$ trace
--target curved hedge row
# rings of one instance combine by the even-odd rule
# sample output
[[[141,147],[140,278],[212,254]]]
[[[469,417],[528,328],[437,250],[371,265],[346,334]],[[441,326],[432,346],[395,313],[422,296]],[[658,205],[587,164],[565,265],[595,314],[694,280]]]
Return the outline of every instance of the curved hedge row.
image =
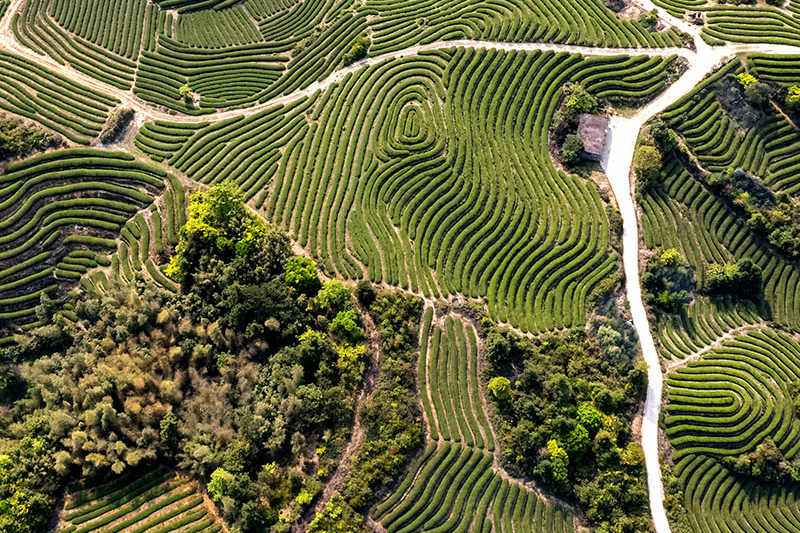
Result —
[[[662,321],[656,328],[664,356],[682,358],[709,345],[729,331],[749,323],[771,320],[795,328],[800,327],[800,293],[797,289],[800,278],[800,268],[751,231],[744,217],[718,198],[705,184],[685,171],[676,159],[670,157],[662,170],[663,186],[640,194],[644,243],[650,249],[677,248],[694,269],[698,286],[703,287],[705,266],[709,264],[731,262],[747,256],[762,268],[764,279],[764,299],[759,304],[712,301],[702,296],[681,316]],[[711,172],[721,172],[730,167],[743,169],[756,176],[773,191],[793,194],[799,190],[800,136],[784,116],[768,107],[761,119],[750,128],[742,130],[721,106],[717,94],[717,83],[724,77],[745,72],[739,60],[726,64],[662,114],[662,118],[682,137],[703,168]],[[793,58],[757,56],[748,59],[748,63],[759,78],[782,83],[793,78]]]
[[[737,456],[751,451],[767,437],[771,438],[788,459],[795,457],[800,449],[800,422],[795,413],[789,384],[800,378],[800,345],[790,337],[767,330],[736,338],[711,351],[698,361],[693,361],[668,376],[668,407],[665,418],[666,433],[675,449],[675,460],[690,454],[708,454]]]
[[[757,323],[761,320],[757,306],[749,302],[733,301],[726,299],[711,299],[706,296],[697,295],[694,303],[682,311],[680,315],[664,319],[658,326],[657,337],[664,357],[681,359],[687,356],[700,351],[713,344],[731,331],[744,326]]]
[[[422,400],[428,419],[430,437],[435,440],[440,438],[463,443],[468,446],[493,451],[495,446],[491,427],[482,404],[476,330],[471,324],[448,317],[445,322],[436,326],[422,342],[430,345],[420,357],[418,373]]]
[[[712,172],[720,172],[729,167],[741,168],[758,176],[774,191],[792,194],[800,191],[800,175],[797,171],[800,160],[800,133],[776,110],[769,108],[761,119],[742,135],[740,126],[734,123],[720,105],[716,93],[714,82],[723,76],[743,73],[744,69],[738,61],[731,61],[714,74],[708,83],[698,88],[680,102],[666,111],[662,116],[686,141],[704,168]],[[780,58],[765,60],[764,56],[753,56],[752,65],[763,65],[765,79],[788,83],[796,76],[793,66],[798,62],[787,61],[782,68],[778,67],[784,60]],[[761,71],[757,69],[753,72],[760,75]]]
[[[532,332],[584,324],[586,298],[593,288],[616,268],[617,258],[609,252],[608,221],[595,186],[556,170],[551,164],[547,143],[548,129],[564,83],[585,81],[588,88],[613,100],[629,100],[632,93],[644,101],[664,88],[669,59],[615,57],[582,59],[578,55],[455,49],[389,61],[355,72],[322,94],[248,117],[240,117],[200,128],[167,162],[204,184],[231,177],[271,221],[288,230],[330,272],[352,280],[366,277],[430,295],[459,293],[486,300],[492,317]],[[173,152],[174,143],[162,150],[142,148],[160,159]],[[150,132],[139,136],[143,147]]]
[[[140,128],[134,140],[135,146],[156,162],[161,162],[172,157],[189,139],[200,128],[207,126],[207,123],[191,124],[169,123],[157,121],[153,123],[147,123]]]
[[[254,22],[240,4],[223,10],[211,10],[195,11],[179,15],[176,27],[177,40],[193,46],[219,48],[232,45],[241,45],[261,41],[262,36]]]
[[[708,353],[704,358],[670,374],[667,379],[668,397],[665,420],[666,432],[675,448],[675,476],[683,490],[681,503],[686,508],[689,527],[695,532],[726,531],[733,533],[759,533],[800,530],[800,511],[798,485],[762,481],[736,474],[720,460],[725,457],[735,458],[752,451],[769,436],[789,462],[794,460],[800,451],[800,423],[795,412],[788,385],[800,377],[800,346],[795,339],[781,333],[765,330],[737,338]]]
[[[376,18],[371,24],[374,33],[372,53],[378,54],[406,48],[415,44],[444,40],[463,39],[527,42],[553,42],[594,46],[631,47],[647,46],[652,47],[680,46],[680,37],[672,30],[662,33],[650,33],[637,21],[622,20],[597,0],[569,0],[565,2],[554,2],[550,0],[500,0],[482,3],[478,10],[473,2],[462,0],[368,0],[363,12]]]
[[[800,83],[800,55],[783,55],[775,54],[771,55],[757,54],[751,54],[747,56],[748,69],[761,80],[770,81],[778,83],[793,84]]]
[[[420,460],[414,463],[395,494],[377,506],[375,517],[389,533],[435,532],[440,533],[450,532],[457,533],[492,531],[506,533],[519,532],[542,533],[569,533],[574,531],[573,516],[568,509],[552,504],[529,489],[504,479],[491,468],[491,454],[445,441],[437,447],[431,445]]]
[[[4,326],[0,337],[6,337],[17,327],[28,327],[35,323],[34,309],[42,292],[61,298],[87,269],[111,264],[105,255],[116,247],[115,239],[129,219],[139,210],[147,206],[162,189],[168,176],[164,171],[135,161],[132,156],[121,153],[80,149],[51,152],[10,166],[0,180],[0,303],[0,318]]]
[[[23,58],[9,53],[0,52],[0,67],[4,74],[0,82],[0,109],[36,121],[76,143],[87,144],[100,133],[107,119],[110,108],[116,105],[117,101],[96,91],[80,86],[57,74]]]
[[[54,0],[30,0],[25,3],[22,11],[14,16],[12,27],[16,37],[22,44],[63,64],[68,64],[73,68],[85,74],[123,90],[129,90],[133,84],[136,62],[101,46],[107,42],[98,36],[101,23],[95,19],[91,25],[78,24],[75,29],[91,36],[99,44],[69,32],[58,23],[52,16]],[[136,20],[116,22],[119,39],[125,38],[127,43],[128,33],[134,33],[140,24]],[[58,9],[58,13],[81,15],[76,11],[81,7],[76,0],[66,0],[67,4]],[[144,17],[144,11],[131,4],[138,16]],[[138,57],[138,48],[135,37],[131,45],[136,51],[133,57]]]
[[[140,0],[29,0],[14,21],[13,28],[20,41],[31,48],[109,84],[128,91],[133,85],[135,94],[151,103],[189,114],[204,114],[216,109],[250,105],[306,87],[342,67],[343,59],[357,37],[368,32],[373,35],[372,55],[435,41],[467,38],[524,42],[535,41],[622,47],[680,47],[681,37],[672,30],[664,33],[649,32],[637,21],[622,20],[597,0],[572,0],[556,5],[550,0],[506,0],[484,3],[478,8],[462,0],[427,0],[423,2],[373,0],[352,7],[342,0],[318,0],[269,2],[265,0],[164,0],[153,4]],[[187,84],[200,99],[199,105],[182,100],[179,89]],[[177,22],[164,9],[178,8]]]
[[[138,275],[149,278],[162,287],[170,291],[177,291],[178,284],[165,275],[168,260],[178,242],[179,230],[186,222],[186,191],[177,178],[167,175],[167,185],[162,196],[158,197],[148,210],[140,212],[127,222],[120,232],[121,238],[117,245],[117,249],[106,265],[111,268],[97,271],[81,279],[81,284],[85,290],[97,293],[105,291],[112,281],[127,283],[133,283]]]
[[[144,29],[145,11],[147,4],[146,0],[51,0],[49,9],[43,6],[42,9],[47,9],[55,22],[68,31],[96,45],[128,59],[135,61],[138,56]]]
[[[800,44],[800,19],[795,15],[770,6],[756,7],[751,6],[743,7],[723,6],[707,8],[708,25],[704,30],[704,34],[713,38],[728,41],[743,43],[765,43],[791,45],[796,46]]]
[[[753,44],[758,43],[800,46],[800,9],[795,0],[791,0],[778,6],[772,6],[762,3],[755,5],[728,5],[724,2],[712,3],[705,0],[654,0],[655,5],[663,8],[672,15],[678,18],[683,18],[687,11],[700,11],[705,13],[706,23],[702,30],[704,40],[715,45],[729,42]]]
[[[641,195],[644,242],[648,248],[677,248],[695,270],[698,286],[702,284],[705,264],[729,262],[745,257],[750,258],[762,268],[764,280],[764,300],[756,307],[740,305],[732,316],[737,326],[742,326],[737,317],[743,318],[745,322],[755,322],[760,318],[771,320],[796,328],[800,323],[800,295],[796,290],[800,276],[800,269],[793,263],[789,263],[773,249],[754,236],[744,220],[716,197],[702,184],[682,169],[674,160],[664,171],[664,191]],[[717,306],[714,312],[718,320],[730,323],[730,318],[723,318]],[[683,326],[684,330],[698,330],[696,322],[693,326]],[[716,337],[716,333],[706,333],[705,337]],[[671,325],[677,329],[678,323],[673,321]],[[676,344],[674,340],[664,344]],[[709,314],[705,311],[694,314]],[[678,348],[685,354],[686,350]]]
[[[429,443],[421,455],[412,462],[396,490],[375,508],[374,516],[389,533],[436,532],[495,532],[565,533],[575,531],[570,511],[548,502],[526,487],[505,479],[492,468],[494,444],[493,434],[481,398],[477,335],[474,326],[467,320],[450,315],[433,320],[433,308],[428,308],[425,313],[418,371],[418,382],[428,426]],[[413,136],[414,127],[407,130]]]
[[[143,51],[139,64],[134,93],[147,101],[189,114],[201,114],[211,112],[216,108],[239,104],[251,103],[282,75],[287,58],[283,54],[285,47],[262,43],[228,46],[221,48],[203,48],[193,47],[162,35],[153,51]],[[185,101],[180,97],[180,88],[186,84],[201,97],[199,108]]]
[[[800,531],[800,492],[796,484],[783,486],[773,483],[753,483],[736,476],[708,455],[686,456],[674,467],[680,483],[684,488],[682,502],[686,509],[690,527],[692,532],[724,531],[732,533],[766,533]]]
[[[89,490],[83,490],[68,495],[59,533],[91,533],[97,531],[116,533],[123,531],[127,533],[170,533],[179,531],[187,533],[217,533],[222,527],[216,517],[210,514],[193,484],[185,479],[160,470],[137,478],[126,477],[122,480],[115,480]]]

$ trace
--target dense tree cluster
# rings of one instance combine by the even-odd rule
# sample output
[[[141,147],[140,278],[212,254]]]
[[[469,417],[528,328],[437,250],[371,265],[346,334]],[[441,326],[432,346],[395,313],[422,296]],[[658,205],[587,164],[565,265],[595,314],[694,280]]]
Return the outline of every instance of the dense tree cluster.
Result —
[[[343,59],[345,65],[350,65],[366,57],[372,42],[370,40],[367,36],[363,35],[356,38],[352,43],[349,50],[344,55]]]
[[[359,316],[347,288],[337,281],[320,284],[312,262],[292,258],[288,238],[250,214],[233,187],[221,184],[193,197],[189,220],[183,229],[173,272],[182,282],[182,292],[175,296],[140,280],[132,286],[115,286],[101,296],[85,296],[75,304],[76,323],[40,310],[47,324],[4,351],[5,358],[23,361],[18,371],[9,366],[2,374],[3,397],[17,399],[12,408],[3,410],[0,449],[0,533],[39,531],[48,519],[54,496],[62,480],[118,474],[156,460],[174,464],[209,482],[209,491],[233,527],[240,531],[285,531],[313,498],[333,468],[351,430],[356,390],[363,374],[365,350]]]
[[[658,14],[657,10],[654,9],[650,11],[641,14],[638,20],[649,31],[654,32],[658,31],[658,27],[659,21]]]
[[[633,161],[633,168],[637,179],[637,183],[641,188],[646,189],[653,187],[660,183],[660,174],[662,166],[662,153],[653,145],[644,144],[636,148]]]
[[[730,202],[732,208],[745,217],[750,228],[758,235],[793,259],[800,257],[800,203],[787,194],[783,193],[777,196],[756,177],[740,169],[729,168],[722,172],[711,174],[706,178],[706,183],[716,195]]]
[[[729,74],[720,79],[715,86],[716,98],[729,117],[741,128],[749,128],[753,126],[763,117],[772,92],[770,85],[759,80],[749,73],[744,73],[737,75]]]
[[[734,457],[726,457],[724,462],[738,474],[755,478],[761,481],[785,483],[800,482],[800,460],[789,462],[771,438],[767,437],[749,453]]]
[[[100,136],[100,141],[104,144],[109,144],[118,140],[126,130],[133,119],[135,114],[134,110],[129,108],[123,108],[114,112],[109,119],[107,124]]]
[[[574,167],[581,161],[581,155],[584,149],[583,142],[576,136],[580,114],[596,112],[600,106],[598,99],[587,91],[583,86],[575,83],[567,83],[562,88],[563,100],[553,119],[551,126],[552,139],[566,165]]]
[[[745,197],[746,193],[742,193],[742,201],[739,206],[749,215],[748,224],[753,230],[767,238],[769,242],[794,259],[800,257],[800,203],[785,194],[779,195],[776,202],[770,208],[760,208],[749,201],[749,196]]]
[[[501,435],[505,459],[511,469],[535,478],[557,494],[580,502],[589,520],[606,531],[646,532],[650,530],[644,468],[643,452],[631,435],[632,416],[646,391],[646,369],[643,363],[633,363],[636,346],[635,336],[630,326],[615,318],[600,317],[593,322],[589,332],[577,330],[528,339],[484,322],[486,354],[489,365],[491,396],[502,418]]]
[[[687,265],[678,251],[674,249],[668,249],[648,261],[642,279],[642,286],[646,303],[655,311],[671,314],[679,313],[683,306],[691,302],[695,288],[694,270]]]
[[[418,298],[398,292],[383,292],[375,296],[362,285],[356,290],[360,300],[366,305],[370,303],[370,312],[378,328],[381,342],[381,364],[375,388],[362,410],[361,421],[366,430],[364,442],[357,451],[353,469],[343,489],[342,494],[347,503],[357,510],[365,511],[384,494],[388,486],[404,468],[407,460],[422,445],[422,428],[418,394],[416,390],[416,366],[418,355],[419,322],[422,309],[422,301]]]
[[[364,527],[364,517],[355,511],[344,500],[341,495],[335,495],[327,503],[322,512],[317,514],[309,527],[310,533],[367,533],[370,531]]]
[[[735,263],[718,264],[714,263],[706,266],[705,282],[707,291],[713,295],[722,295],[750,299],[760,298],[763,278],[762,269],[748,258],[744,258]]]
[[[57,135],[48,133],[37,127],[27,126],[19,119],[10,119],[0,115],[0,160],[22,157],[29,155],[35,151],[40,151],[61,146],[64,141]]]

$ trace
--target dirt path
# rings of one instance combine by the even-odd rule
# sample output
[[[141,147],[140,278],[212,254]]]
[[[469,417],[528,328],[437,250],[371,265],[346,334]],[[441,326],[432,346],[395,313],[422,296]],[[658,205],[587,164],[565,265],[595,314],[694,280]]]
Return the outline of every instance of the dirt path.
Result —
[[[682,359],[678,359],[667,365],[667,373],[685,366],[690,362],[698,360],[710,351],[721,347],[726,342],[733,339],[738,335],[752,331],[760,331],[769,325],[763,321],[751,324],[748,324],[732,329],[719,337],[706,346],[688,355]]]
[[[511,51],[543,51],[566,52],[592,56],[635,55],[661,56],[678,55],[686,58],[692,68],[699,72],[699,66],[703,66],[703,74],[710,71],[713,66],[724,58],[743,52],[790,53],[800,53],[800,47],[772,45],[731,45],[713,48],[705,44],[699,36],[699,30],[695,27],[672,17],[661,9],[660,14],[666,23],[680,28],[694,37],[697,51],[681,48],[615,48],[593,47],[547,43],[512,43],[491,41],[463,40],[444,41],[410,47],[405,49],[365,59],[334,72],[323,80],[315,82],[303,89],[246,108],[216,112],[211,114],[196,116],[164,111],[136,97],[131,90],[124,91],[93,78],[67,65],[60,64],[48,56],[41,55],[18,42],[11,28],[13,18],[21,9],[25,0],[13,0],[0,24],[0,49],[16,54],[50,69],[71,80],[116,98],[148,120],[161,120],[182,123],[198,123],[210,121],[219,121],[240,116],[249,116],[275,106],[288,104],[307,97],[342,80],[346,75],[387,60],[417,55],[421,52],[456,47],[484,48]],[[682,87],[689,82],[681,83],[688,76],[684,75],[677,83]],[[651,2],[643,1],[642,6],[651,6]]]
[[[375,387],[380,367],[381,349],[379,332],[370,314],[358,303],[359,313],[365,326],[366,334],[367,359],[365,363],[364,377],[362,381],[356,402],[353,431],[350,440],[346,446],[335,472],[323,487],[321,495],[315,505],[308,508],[300,520],[292,526],[292,533],[304,533],[318,512],[322,512],[327,504],[335,493],[340,492],[353,466],[356,452],[364,440],[366,429],[361,423],[360,414],[365,404]]]

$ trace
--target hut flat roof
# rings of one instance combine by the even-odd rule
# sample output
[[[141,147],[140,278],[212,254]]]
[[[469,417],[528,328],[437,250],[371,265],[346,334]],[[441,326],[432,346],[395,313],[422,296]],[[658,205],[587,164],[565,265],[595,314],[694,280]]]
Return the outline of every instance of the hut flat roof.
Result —
[[[584,145],[584,151],[588,154],[599,156],[602,154],[605,146],[609,120],[604,116],[585,114],[579,115],[579,122],[577,135]]]

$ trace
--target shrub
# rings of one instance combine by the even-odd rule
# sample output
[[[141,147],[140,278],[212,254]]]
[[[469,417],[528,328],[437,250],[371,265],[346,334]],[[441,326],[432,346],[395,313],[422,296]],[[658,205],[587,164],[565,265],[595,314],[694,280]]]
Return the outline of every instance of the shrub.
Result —
[[[186,83],[179,88],[179,96],[187,102],[192,100],[192,91],[188,83]]]
[[[366,280],[362,280],[358,282],[356,287],[355,292],[356,297],[361,304],[367,307],[371,306],[374,301],[376,297],[375,291],[370,281]]]
[[[650,123],[650,133],[656,146],[662,154],[666,154],[672,151],[677,146],[677,137],[674,131],[659,117],[657,117]]]
[[[745,88],[745,89],[752,84],[757,82],[757,79],[753,75],[746,73],[740,73],[737,78],[741,86]]]
[[[547,448],[550,461],[552,465],[552,476],[554,481],[558,484],[562,484],[566,482],[568,478],[568,473],[569,457],[565,449],[559,446],[557,440],[553,439],[547,442]]]
[[[674,248],[670,248],[663,251],[660,257],[661,262],[668,266],[673,267],[680,266],[684,264],[684,260],[678,250]]]
[[[572,83],[568,83],[564,88],[564,93],[566,97],[566,107],[580,113],[592,113],[598,108],[598,102],[597,98],[588,93],[584,87],[578,84]]]
[[[788,90],[785,102],[788,107],[793,111],[800,112],[800,85],[794,85]]]
[[[204,258],[209,255],[227,258],[234,256],[245,257],[249,256],[254,252],[268,232],[267,226],[259,217],[248,210],[241,194],[233,182],[227,181],[211,186],[207,191],[197,191],[192,195],[189,207],[189,218],[180,231],[180,241],[172,258],[166,273],[186,286],[191,286],[193,272]]]
[[[763,277],[761,268],[748,258],[743,258],[736,263],[718,264],[714,263],[706,266],[706,288],[710,293],[720,295],[730,295],[745,298],[754,298],[760,296]]]
[[[217,468],[211,475],[210,480],[207,486],[209,493],[214,501],[218,502],[222,500],[222,498],[228,496],[235,480],[233,474],[222,468]]]
[[[649,188],[655,186],[658,181],[662,164],[661,154],[655,147],[647,145],[642,145],[636,151],[634,158],[634,169],[637,179],[643,188]]]
[[[323,285],[323,287],[316,296],[316,300],[320,307],[324,309],[329,308],[335,310],[339,310],[346,306],[349,301],[350,295],[350,291],[340,280],[330,280]]]
[[[617,13],[623,11],[627,6],[624,0],[602,0],[604,5],[613,12]]]
[[[316,263],[311,259],[299,256],[293,256],[286,262],[285,269],[285,279],[287,284],[301,290],[305,290],[312,289],[318,285],[319,281],[317,277]]]
[[[770,86],[768,84],[761,82],[754,82],[746,86],[745,90],[745,94],[748,100],[755,106],[762,107],[766,105],[769,101],[771,90]]]
[[[684,305],[692,300],[692,292],[695,287],[694,273],[692,269],[683,265],[683,261],[678,264],[668,265],[659,259],[649,260],[642,278],[642,287],[645,293],[645,302],[656,310],[668,313],[678,313]]]
[[[562,155],[564,158],[565,162],[571,165],[576,164],[580,159],[584,146],[583,142],[574,134],[568,134],[562,147]]]
[[[336,315],[331,323],[331,330],[342,337],[343,339],[352,343],[359,343],[363,338],[363,332],[358,323],[358,318],[354,310],[350,309],[345,311],[341,311]]]
[[[0,118],[0,159],[6,159],[12,157],[23,157],[28,155],[35,151],[60,146],[63,142],[60,137],[46,132],[38,128],[25,126],[20,120]]]
[[[350,65],[366,57],[372,41],[367,37],[362,35],[356,38],[351,45],[350,49],[344,54],[344,61],[345,65]]]
[[[586,428],[592,436],[602,427],[602,416],[592,402],[587,401],[580,404],[577,411],[577,419],[580,425]]]
[[[491,379],[488,384],[488,388],[495,398],[499,400],[507,400],[510,396],[510,381],[506,378],[502,376],[496,376]]]
[[[133,109],[125,108],[115,112],[110,118],[106,127],[100,137],[100,141],[104,144],[110,144],[117,140],[127,128],[133,118],[135,113]]]
[[[582,425],[578,423],[573,430],[564,437],[564,446],[569,455],[580,457],[588,450],[591,444],[590,436],[588,430]]]
[[[650,31],[656,31],[658,24],[658,14],[655,9],[639,17],[639,21],[642,25]]]

